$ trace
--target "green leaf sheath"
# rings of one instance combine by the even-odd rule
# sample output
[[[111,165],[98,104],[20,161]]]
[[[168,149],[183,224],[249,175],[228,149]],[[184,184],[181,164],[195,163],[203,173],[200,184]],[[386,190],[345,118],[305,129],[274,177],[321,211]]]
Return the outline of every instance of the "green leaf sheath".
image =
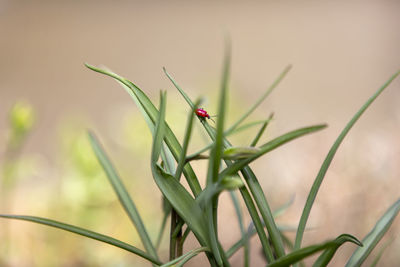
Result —
[[[332,161],[335,154],[345,137],[356,122],[377,97],[378,97],[400,73],[400,71],[398,71],[380,88],[376,91],[356,113],[353,117],[347,124],[338,137],[332,146],[327,155],[315,179],[310,191],[307,199],[299,222],[298,229],[295,240],[295,249],[300,248],[307,221],[309,217],[312,207],[318,192],[326,173]]]
[[[7,215],[1,214],[0,217],[5,218],[15,219],[28,221],[37,223],[53,227],[74,233],[80,235],[103,242],[128,251],[133,253],[155,264],[159,265],[163,264],[157,259],[149,255],[145,252],[133,246],[121,241],[111,237],[98,233],[75,226],[48,219],[39,217],[18,215]]]
[[[155,258],[158,258],[157,253],[152,243],[137,209],[134,203],[126,189],[117,172],[97,139],[93,133],[89,133],[90,142],[95,153],[99,161],[105,172],[108,179],[117,195],[120,202],[137,230],[143,244],[147,252]]]
[[[352,267],[361,266],[362,264],[385,234],[391,225],[393,221],[398,214],[400,210],[400,199],[398,199],[384,214],[377,222],[373,229],[369,232],[362,242],[363,242],[364,246],[357,249],[353,254],[346,265],[346,267]]]
[[[140,110],[142,110],[151,121],[153,125],[158,117],[159,112],[144,92],[141,90],[134,84],[128,80],[116,74],[109,71],[97,68],[88,64],[85,64],[88,68],[94,71],[111,77],[117,80],[124,88],[132,98],[138,106]],[[166,123],[165,130],[165,141],[168,147],[177,161],[182,152],[182,148],[177,139],[168,125]],[[196,197],[201,191],[201,188],[198,180],[190,164],[185,164],[183,172],[191,190]]]

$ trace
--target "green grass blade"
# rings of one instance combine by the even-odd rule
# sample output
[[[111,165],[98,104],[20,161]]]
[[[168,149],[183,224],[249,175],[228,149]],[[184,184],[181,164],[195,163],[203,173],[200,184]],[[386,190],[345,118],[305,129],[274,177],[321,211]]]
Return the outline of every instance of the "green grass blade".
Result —
[[[237,122],[232,125],[228,130],[229,131],[236,128],[253,112],[269,95],[279,84],[283,79],[289,71],[291,69],[291,65],[288,65],[273,83],[262,96],[258,99],[254,105],[237,120]]]
[[[249,239],[246,231],[244,226],[243,219],[242,211],[240,205],[238,197],[236,196],[236,192],[231,191],[230,194],[235,210],[237,217],[241,234],[241,239],[243,240],[244,256],[243,258],[244,262],[243,267],[248,267],[249,265],[250,256],[249,251]]]
[[[121,241],[111,237],[88,230],[75,226],[48,219],[39,217],[32,216],[12,215],[7,215],[1,214],[0,217],[5,218],[15,219],[28,221],[37,223],[53,227],[67,231],[109,244],[128,251],[133,253],[155,264],[159,265],[162,263],[158,259],[149,255],[145,252],[133,246]]]
[[[264,254],[266,257],[268,262],[273,262],[273,253],[271,248],[267,237],[264,230],[264,226],[260,218],[254,203],[246,187],[240,188],[240,192],[245,203],[252,220],[255,228],[252,229],[252,233],[248,233],[245,239],[243,238],[233,245],[226,253],[227,257],[229,258],[241,247],[245,244],[246,240],[250,238],[253,234],[257,233],[261,243],[263,250]]]
[[[274,139],[261,146],[260,147],[260,151],[248,158],[241,160],[237,161],[230,166],[225,169],[221,172],[220,177],[227,175],[233,175],[256,159],[270,151],[292,140],[300,137],[304,135],[309,134],[323,129],[327,126],[324,124],[320,124],[322,125],[317,125],[298,129],[285,134]]]
[[[160,246],[163,234],[165,230],[168,217],[170,213],[171,212],[164,212],[164,213],[160,228],[157,238],[156,245],[156,249],[158,250]]]
[[[189,114],[186,126],[186,128],[184,136],[184,140],[182,148],[182,152],[179,158],[178,163],[177,169],[175,174],[175,178],[180,181],[180,177],[182,173],[184,166],[186,163],[186,156],[190,139],[192,132],[193,121],[195,114],[195,112],[194,112],[197,108],[200,102],[201,101],[196,101],[196,103],[193,109]]]
[[[361,247],[362,243],[354,237],[347,234],[343,234],[335,239],[321,244],[316,245],[312,245],[307,247],[296,250],[278,259],[274,262],[267,266],[270,267],[286,267],[298,262],[302,260],[307,257],[324,250],[333,248],[337,248],[346,242],[351,242]]]
[[[113,78],[119,82],[132,98],[142,112],[144,114],[149,118],[153,126],[149,125],[150,129],[154,128],[155,121],[157,120],[159,113],[157,109],[150,100],[145,93],[141,90],[134,84],[128,80],[110,71],[105,70],[97,68],[88,64],[85,64],[88,68],[94,71],[108,76]],[[168,125],[166,123],[165,136],[165,141],[168,147],[176,160],[178,160],[182,152],[182,148],[178,141],[176,137]],[[201,188],[198,180],[190,164],[186,164],[184,168],[184,174],[187,181],[192,192],[196,196],[201,192]]]
[[[306,225],[308,219],[314,202],[320,187],[327,171],[337,150],[347,134],[356,122],[361,116],[365,111],[372,103],[383,91],[400,73],[399,71],[391,77],[382,87],[378,89],[356,113],[353,117],[348,123],[338,137],[329,151],[315,179],[310,191],[301,216],[295,241],[295,249],[300,248],[304,232]]]
[[[270,121],[273,119],[274,113],[271,113],[271,114],[268,119],[269,120],[265,121],[260,129],[257,133],[257,134],[254,139],[251,143],[250,146],[251,146],[255,147],[257,144],[262,135],[266,129]]]
[[[224,141],[224,129],[226,106],[227,90],[229,77],[230,63],[230,47],[228,47],[225,57],[222,76],[221,87],[219,99],[218,118],[216,125],[216,132],[213,147],[210,154],[207,177],[207,187],[215,187],[214,185],[218,182],[219,172],[223,153]],[[217,213],[218,203],[218,195],[214,195],[210,204],[206,205],[206,213],[208,216],[208,225],[212,250],[218,265],[222,266],[226,258],[219,244],[218,237],[218,231],[217,227],[218,223]]]
[[[353,254],[347,263],[345,267],[350,267],[361,266],[362,264],[378,243],[380,241],[391,225],[393,221],[398,214],[400,210],[400,198],[387,210],[383,216],[379,219],[374,227],[362,241],[364,245],[363,247],[357,249]]]
[[[101,146],[99,142],[93,133],[89,133],[90,142],[95,153],[98,159],[106,174],[108,179],[117,195],[120,202],[134,225],[135,226],[143,244],[149,254],[155,258],[158,258],[157,253],[152,243],[137,209],[129,194],[111,162]]]
[[[179,262],[179,265],[182,264],[182,266],[189,260],[197,255],[202,252],[208,252],[210,251],[209,248],[205,247],[201,247],[190,251],[183,255],[171,261],[160,266],[161,267],[166,267],[179,266],[177,265]]]
[[[156,122],[156,126],[151,159],[151,167],[154,179],[160,190],[170,203],[175,210],[188,226],[202,245],[209,247],[207,223],[200,207],[186,189],[172,176],[164,171],[157,163],[160,153],[165,131],[165,94],[162,94],[160,108],[160,115]]]
[[[263,191],[253,171],[247,166],[241,170],[241,172],[246,181],[259,210],[268,231],[271,243],[278,258],[284,256],[285,254],[283,242],[280,235],[280,232],[276,224],[272,213]]]
[[[169,73],[167,72],[165,67],[163,67],[163,70],[166,75],[168,78],[173,84],[176,88],[181,94],[184,98],[191,108],[192,109],[194,109],[194,105],[195,106],[193,102],[189,97],[175,81]]]

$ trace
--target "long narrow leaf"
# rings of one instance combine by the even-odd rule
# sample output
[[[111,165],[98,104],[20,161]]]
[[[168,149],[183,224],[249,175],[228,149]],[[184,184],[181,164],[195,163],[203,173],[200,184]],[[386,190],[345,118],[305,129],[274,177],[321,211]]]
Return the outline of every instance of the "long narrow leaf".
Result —
[[[357,249],[353,254],[347,263],[345,267],[352,267],[361,266],[362,264],[385,234],[391,225],[393,221],[398,214],[400,210],[400,198],[387,210],[383,216],[379,219],[374,227],[362,241],[364,245],[363,247]]]
[[[347,134],[356,122],[361,116],[365,111],[372,103],[384,90],[400,73],[400,71],[398,71],[380,88],[376,91],[356,113],[353,117],[347,124],[336,140],[331,148],[328,153],[315,179],[310,191],[303,210],[299,223],[295,241],[295,249],[300,248],[304,232],[306,225],[308,219],[314,202],[318,192],[321,184],[337,150]]]
[[[112,186],[117,195],[120,202],[124,208],[129,217],[136,228],[146,250],[149,254],[158,259],[157,253],[152,243],[141,218],[136,206],[132,200],[124,185],[111,162],[101,146],[99,142],[93,133],[89,133],[89,137],[92,147]]]
[[[282,145],[294,139],[310,133],[312,133],[323,129],[327,126],[324,124],[313,126],[299,129],[292,131],[276,138],[261,146],[259,152],[250,157],[236,162],[221,172],[220,176],[222,177],[226,175],[231,175],[236,173],[240,170],[245,166],[246,166],[261,156]]]
[[[205,247],[199,247],[201,248],[194,249],[175,259],[160,266],[161,267],[168,267],[177,266],[177,263],[182,264],[182,265],[197,255],[202,252],[208,251],[208,252],[210,251],[209,248]]]
[[[249,251],[249,239],[246,232],[243,221],[243,217],[242,212],[238,198],[236,195],[236,192],[232,191],[231,190],[230,194],[232,201],[234,205],[235,211],[238,218],[239,226],[241,234],[241,239],[243,240],[244,256],[243,258],[244,262],[243,267],[248,267],[249,265],[249,256],[250,258]]]
[[[264,132],[266,129],[266,128],[271,120],[273,119],[274,113],[270,113],[272,114],[270,115],[267,121],[265,121],[260,129],[257,133],[257,134],[254,139],[251,143],[250,146],[256,146],[256,145]]]
[[[292,65],[288,65],[273,83],[261,97],[254,103],[252,107],[241,116],[228,130],[229,131],[236,128],[260,105],[279,84],[290,70]]]
[[[361,247],[362,243],[354,237],[347,234],[343,234],[335,239],[321,244],[316,245],[312,245],[307,247],[296,250],[280,258],[274,262],[267,266],[270,267],[286,267],[298,262],[305,258],[323,250],[334,248],[338,248],[339,247],[346,242],[351,242]]]
[[[128,251],[133,253],[155,264],[159,265],[162,263],[158,259],[149,255],[145,252],[133,246],[121,241],[111,237],[98,233],[85,229],[75,226],[48,219],[39,217],[32,216],[14,215],[7,215],[1,214],[0,217],[5,218],[15,219],[28,221],[37,223],[53,227],[67,231],[109,244]]]

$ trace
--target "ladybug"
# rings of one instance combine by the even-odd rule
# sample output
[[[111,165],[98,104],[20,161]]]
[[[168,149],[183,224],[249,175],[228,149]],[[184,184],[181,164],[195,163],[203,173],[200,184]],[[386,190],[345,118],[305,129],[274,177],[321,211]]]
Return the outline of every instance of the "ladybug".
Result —
[[[206,119],[204,118],[211,119],[213,121],[214,121],[211,117],[207,112],[207,111],[202,108],[199,108],[195,110],[195,114],[201,119]]]

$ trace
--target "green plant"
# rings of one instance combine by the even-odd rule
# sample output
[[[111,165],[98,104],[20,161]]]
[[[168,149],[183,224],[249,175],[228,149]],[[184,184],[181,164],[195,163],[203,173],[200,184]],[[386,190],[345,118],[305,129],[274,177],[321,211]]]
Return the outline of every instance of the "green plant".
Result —
[[[224,63],[218,110],[218,117],[215,129],[203,118],[198,118],[211,140],[211,144],[193,154],[187,155],[196,110],[200,104],[199,100],[193,102],[164,68],[165,73],[186,101],[189,107],[188,117],[183,143],[180,143],[165,120],[166,108],[166,92],[161,92],[159,108],[156,107],[143,91],[130,81],[110,71],[86,65],[90,69],[114,78],[129,93],[144,117],[153,135],[152,153],[150,162],[153,177],[164,198],[164,212],[158,241],[151,240],[144,223],[131,197],[100,143],[93,133],[89,133],[91,145],[111,184],[127,214],[138,232],[144,247],[145,251],[111,237],[78,227],[48,219],[30,216],[10,215],[0,215],[0,217],[31,221],[65,230],[107,243],[133,253],[158,266],[181,266],[198,254],[204,252],[211,266],[230,266],[229,259],[239,248],[244,247],[244,266],[249,266],[249,239],[256,234],[260,241],[268,266],[288,266],[294,264],[300,264],[303,259],[317,253],[321,253],[312,266],[326,266],[331,260],[339,247],[346,242],[355,243],[358,247],[346,266],[360,266],[385,233],[400,210],[400,200],[396,201],[378,221],[376,225],[362,242],[348,234],[343,234],[330,241],[301,248],[301,243],[309,215],[318,191],[337,149],[351,128],[367,108],[378,96],[400,73],[395,74],[363,105],[346,126],[333,145],[322,165],[311,189],[300,220],[294,245],[286,236],[283,229],[276,224],[275,216],[257,179],[249,164],[269,152],[299,137],[324,129],[327,125],[321,124],[297,129],[275,138],[264,144],[257,146],[260,137],[264,132],[273,115],[264,120],[242,125],[246,118],[253,112],[288,73],[290,66],[286,68],[278,78],[249,110],[244,113],[232,126],[226,129],[226,100],[229,78],[230,58],[228,50]],[[220,244],[218,232],[218,202],[221,191],[229,191],[236,210],[242,238],[228,250],[224,250]],[[256,125],[262,125],[249,146],[233,146],[226,138],[231,134]],[[168,215],[171,219],[169,262],[160,258],[157,249],[161,235],[165,228]],[[197,175],[190,163],[194,160],[208,160],[206,186],[202,189]],[[252,219],[252,226],[246,232],[242,219],[242,211],[235,191],[239,192]],[[183,248],[187,237],[190,233],[194,235],[201,247],[183,254]],[[183,175],[191,191],[185,188],[180,181]],[[203,154],[209,150],[209,155]]]

